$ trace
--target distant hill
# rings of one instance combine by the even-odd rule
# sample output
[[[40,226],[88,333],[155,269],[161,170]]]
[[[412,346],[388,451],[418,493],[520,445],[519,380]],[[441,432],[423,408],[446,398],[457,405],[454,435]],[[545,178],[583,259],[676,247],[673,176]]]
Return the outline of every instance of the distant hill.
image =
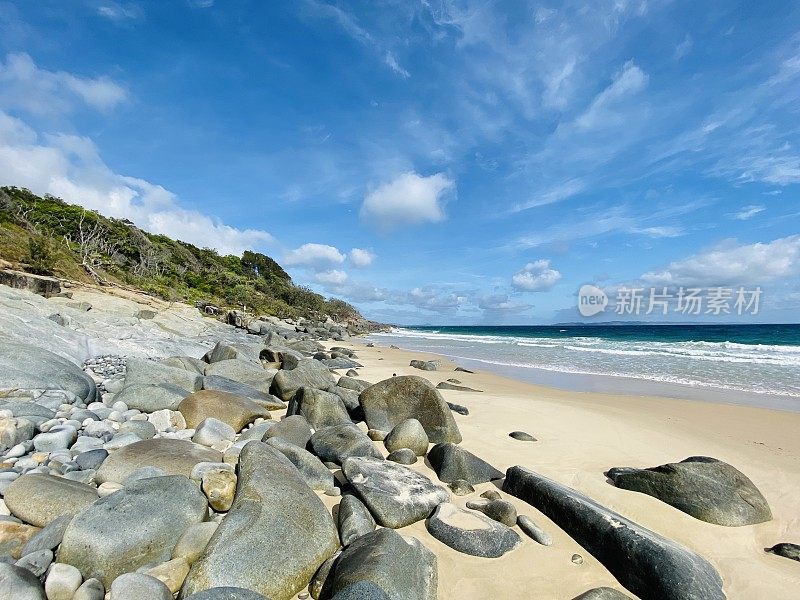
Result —
[[[240,308],[244,305],[249,313],[274,315],[283,318],[306,317],[316,319],[328,315],[340,321],[359,319],[360,315],[354,307],[340,299],[327,299],[305,287],[294,284],[284,269],[271,257],[246,250],[242,256],[220,256],[216,251],[143,231],[127,220],[112,219],[48,195],[40,197],[27,190],[14,187],[0,187],[0,257],[27,271],[82,281],[124,284],[168,300],[211,304],[221,307]]]

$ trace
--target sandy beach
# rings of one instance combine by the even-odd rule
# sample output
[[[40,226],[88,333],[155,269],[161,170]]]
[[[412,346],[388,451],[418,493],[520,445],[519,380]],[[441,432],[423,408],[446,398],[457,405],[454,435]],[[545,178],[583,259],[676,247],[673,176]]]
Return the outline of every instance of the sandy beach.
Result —
[[[381,347],[368,348],[362,340],[343,345],[356,349],[362,368],[359,377],[375,382],[395,375],[419,375],[436,384],[453,376],[483,393],[441,390],[446,400],[468,407],[469,416],[454,415],[464,438],[462,445],[502,471],[519,464],[577,490],[642,525],[703,555],[721,574],[728,599],[794,599],[800,586],[800,570],[796,562],[763,552],[778,542],[797,542],[800,538],[800,414],[748,407],[676,399],[584,393],[536,386],[484,372],[454,373],[455,364],[435,355]],[[624,590],[600,563],[535,508],[503,492],[503,497],[514,503],[520,514],[529,515],[554,538],[554,544],[547,548],[525,538],[521,546],[497,560],[463,555],[432,538],[421,521],[401,530],[420,539],[439,559],[439,598],[481,599],[488,598],[534,598],[568,600],[593,587],[606,586]],[[614,466],[650,467],[696,455],[705,455],[727,461],[747,475],[767,498],[775,518],[769,522],[753,526],[727,527],[704,523],[648,495],[614,488],[602,473]],[[408,366],[411,359],[440,359],[439,371],[425,372]],[[509,431],[523,430],[538,438],[534,444],[510,439]],[[477,485],[475,494],[453,499],[461,507],[495,484]],[[436,480],[436,474],[420,461],[412,467]],[[570,558],[577,553],[583,557],[583,564],[574,564]],[[323,498],[331,508],[337,499]]]

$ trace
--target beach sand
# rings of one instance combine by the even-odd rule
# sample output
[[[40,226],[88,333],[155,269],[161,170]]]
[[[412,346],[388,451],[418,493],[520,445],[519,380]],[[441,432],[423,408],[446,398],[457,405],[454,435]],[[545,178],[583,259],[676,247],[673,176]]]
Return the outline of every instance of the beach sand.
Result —
[[[394,375],[420,375],[435,384],[453,377],[484,393],[442,390],[445,399],[468,407],[469,416],[454,415],[464,438],[462,445],[502,471],[519,464],[576,489],[637,523],[700,553],[716,567],[724,581],[724,588],[729,599],[788,599],[800,597],[800,563],[763,552],[778,542],[800,543],[800,414],[740,406],[674,399],[573,392],[535,386],[489,373],[453,373],[454,363],[434,355],[380,347],[368,348],[361,339],[348,343],[328,343],[357,350],[360,377],[374,383]],[[503,492],[522,514],[528,515],[554,538],[553,546],[543,547],[520,533],[524,543],[499,559],[476,558],[456,552],[430,536],[421,521],[399,531],[416,537],[439,558],[439,598],[464,600],[498,598],[568,600],[591,588],[605,585],[625,591],[598,561],[535,508]],[[707,455],[729,462],[750,478],[768,500],[775,518],[770,522],[746,527],[726,527],[704,523],[650,496],[613,487],[602,473],[615,466],[650,467],[695,455]],[[437,372],[422,371],[408,366],[411,359],[437,359],[442,361]],[[476,486],[476,494],[453,499],[461,507],[487,489],[497,489],[493,482]],[[518,429],[536,436],[538,442],[520,442],[507,435]],[[411,467],[438,481],[434,472],[421,461]],[[574,564],[570,558],[577,553],[584,558],[583,564]],[[331,508],[339,499],[323,497]]]

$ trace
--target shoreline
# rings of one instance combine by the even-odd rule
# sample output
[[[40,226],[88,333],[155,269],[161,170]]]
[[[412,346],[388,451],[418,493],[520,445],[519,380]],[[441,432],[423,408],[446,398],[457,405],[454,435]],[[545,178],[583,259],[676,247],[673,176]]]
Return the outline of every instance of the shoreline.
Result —
[[[800,570],[795,562],[767,554],[762,550],[779,542],[800,540],[800,435],[800,414],[766,408],[677,398],[571,391],[532,384],[480,369],[475,373],[453,372],[456,362],[433,353],[376,346],[369,349],[366,339],[354,339],[342,345],[354,347],[363,366],[358,376],[374,382],[396,375],[420,375],[435,384],[452,377],[483,393],[441,390],[446,400],[467,406],[469,416],[454,415],[464,437],[462,445],[502,471],[518,463],[580,491],[643,526],[696,551],[712,563],[723,578],[728,598],[789,597],[800,585]],[[489,597],[570,599],[590,588],[606,585],[624,591],[606,569],[546,517],[531,506],[504,493],[521,514],[529,515],[555,539],[553,547],[542,547],[526,539],[519,548],[498,560],[469,559],[426,537],[412,525],[407,532],[424,540],[439,559],[440,598],[457,596],[467,600]],[[712,456],[730,463],[750,478],[766,497],[773,511],[773,521],[752,526],[729,528],[701,522],[647,495],[618,489],[607,482],[604,472],[613,466],[651,467],[697,455]],[[438,371],[422,371],[408,366],[411,359],[442,360]],[[522,443],[507,437],[513,430],[523,430],[538,438],[536,443]],[[437,480],[427,464],[413,466]],[[570,562],[574,552],[584,557],[581,566]],[[478,493],[495,487],[492,483],[476,487]],[[456,503],[463,508],[467,498],[455,498]]]

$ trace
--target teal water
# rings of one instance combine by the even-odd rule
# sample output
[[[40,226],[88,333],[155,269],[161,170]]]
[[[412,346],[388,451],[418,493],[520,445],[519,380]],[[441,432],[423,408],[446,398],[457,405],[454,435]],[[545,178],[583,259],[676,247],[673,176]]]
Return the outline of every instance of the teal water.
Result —
[[[800,325],[723,325],[627,325],[484,326],[456,326],[395,328],[390,333],[372,335],[372,340],[381,345],[395,344],[403,348],[440,354],[482,368],[536,383],[597,391],[619,392],[621,384],[634,382],[637,393],[673,394],[675,389],[686,390],[678,396],[713,395],[715,399],[767,396],[788,399],[800,410]]]

